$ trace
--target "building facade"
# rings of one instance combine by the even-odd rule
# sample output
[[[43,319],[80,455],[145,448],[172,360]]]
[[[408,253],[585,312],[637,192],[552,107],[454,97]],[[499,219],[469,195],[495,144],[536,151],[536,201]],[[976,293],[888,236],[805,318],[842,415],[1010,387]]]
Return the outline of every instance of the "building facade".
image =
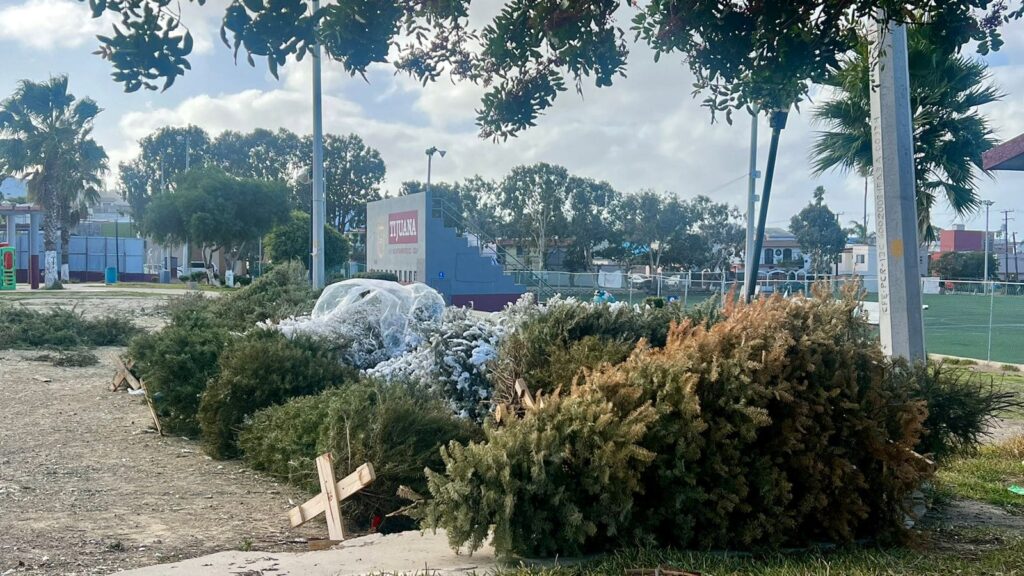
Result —
[[[442,294],[449,305],[470,306],[479,310],[490,311],[499,310],[525,293],[525,287],[516,283],[500,264],[494,247],[482,243],[479,238],[447,226],[440,212],[435,213],[427,192],[380,200],[367,204],[366,237],[366,261],[368,271],[393,272],[402,283],[423,282]]]

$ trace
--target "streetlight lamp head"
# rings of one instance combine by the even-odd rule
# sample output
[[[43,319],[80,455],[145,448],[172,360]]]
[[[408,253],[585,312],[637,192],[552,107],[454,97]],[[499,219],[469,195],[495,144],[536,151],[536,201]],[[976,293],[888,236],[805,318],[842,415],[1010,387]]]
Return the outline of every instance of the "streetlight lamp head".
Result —
[[[444,150],[438,150],[439,153],[442,158],[445,157],[446,153],[446,151]]]

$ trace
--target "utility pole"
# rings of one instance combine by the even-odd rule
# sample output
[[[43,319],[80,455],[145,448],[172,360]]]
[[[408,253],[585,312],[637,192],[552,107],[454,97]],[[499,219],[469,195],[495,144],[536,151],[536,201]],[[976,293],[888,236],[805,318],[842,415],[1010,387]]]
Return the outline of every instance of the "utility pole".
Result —
[[[191,257],[190,244],[187,239],[184,243],[183,268],[189,274],[191,274]],[[185,141],[185,172],[190,171],[190,135],[189,130],[190,126],[186,126]],[[163,178],[163,174],[161,174],[161,178]]]
[[[759,255],[754,253],[755,249],[755,214],[757,198],[756,189],[756,181],[759,175],[756,168],[757,154],[758,109],[755,105],[751,111],[750,157],[749,163],[747,209],[746,240],[744,258],[744,287],[743,294],[749,294],[753,292],[753,286],[756,281],[754,270],[755,259],[759,258]]]
[[[926,359],[925,351],[919,259],[919,247],[912,123],[909,80],[906,28],[894,21],[883,10],[878,10],[870,31],[872,61],[871,70],[872,88],[870,98],[877,240],[880,319],[879,323],[881,346],[887,355],[918,362]]]
[[[1009,214],[1014,212],[1014,210],[1008,209],[1002,211],[1004,218],[1004,225],[1003,229],[1004,239],[1004,264],[1003,268],[1004,276],[1007,281],[1009,280],[1009,235],[1008,222],[1010,221]]]
[[[989,211],[994,202],[990,200],[986,200],[981,203],[985,206],[985,226],[984,245],[983,282],[983,289],[986,293],[988,289],[989,272],[988,270],[989,262]]]
[[[314,30],[314,41],[312,59],[313,75],[312,79],[313,101],[313,154],[312,177],[312,230],[311,271],[312,285],[314,289],[323,288],[325,283],[324,258],[323,246],[324,242],[325,201],[323,151],[322,102],[321,73],[321,49],[318,39],[318,30]],[[315,15],[319,10],[319,0],[312,0],[312,10]]]
[[[1013,241],[1014,267],[1014,279],[1016,283],[1020,281],[1019,271],[1018,246],[1016,236],[1016,231],[1013,234]]]

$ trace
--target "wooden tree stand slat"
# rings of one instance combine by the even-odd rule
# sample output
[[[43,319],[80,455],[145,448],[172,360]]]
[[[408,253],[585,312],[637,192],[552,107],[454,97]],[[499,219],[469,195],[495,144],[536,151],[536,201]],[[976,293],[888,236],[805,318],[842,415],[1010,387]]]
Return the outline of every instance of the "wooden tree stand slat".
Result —
[[[291,527],[296,527],[323,513],[326,515],[330,541],[340,541],[345,540],[340,506],[341,502],[364,488],[374,481],[375,475],[372,464],[365,463],[340,481],[335,480],[333,461],[330,453],[325,453],[315,459],[321,486],[321,493],[302,504],[291,509],[288,514]]]

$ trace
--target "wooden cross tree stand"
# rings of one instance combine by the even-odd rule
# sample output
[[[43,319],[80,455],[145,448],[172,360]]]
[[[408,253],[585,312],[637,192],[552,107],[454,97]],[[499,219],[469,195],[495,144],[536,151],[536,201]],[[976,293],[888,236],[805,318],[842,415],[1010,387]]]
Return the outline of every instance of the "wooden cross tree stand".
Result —
[[[111,391],[116,392],[122,390],[142,390],[156,430],[159,435],[163,436],[161,425],[152,399],[149,394],[144,382],[133,374],[134,363],[133,359],[126,362],[120,355],[116,360],[116,370],[110,388]]]
[[[296,527],[323,513],[326,517],[330,541],[328,546],[345,539],[340,508],[341,501],[353,495],[373,482],[375,478],[373,466],[369,463],[365,463],[340,481],[335,480],[333,461],[330,453],[326,453],[316,458],[317,469],[321,487],[321,493],[302,504],[291,509],[288,514],[291,526]]]

